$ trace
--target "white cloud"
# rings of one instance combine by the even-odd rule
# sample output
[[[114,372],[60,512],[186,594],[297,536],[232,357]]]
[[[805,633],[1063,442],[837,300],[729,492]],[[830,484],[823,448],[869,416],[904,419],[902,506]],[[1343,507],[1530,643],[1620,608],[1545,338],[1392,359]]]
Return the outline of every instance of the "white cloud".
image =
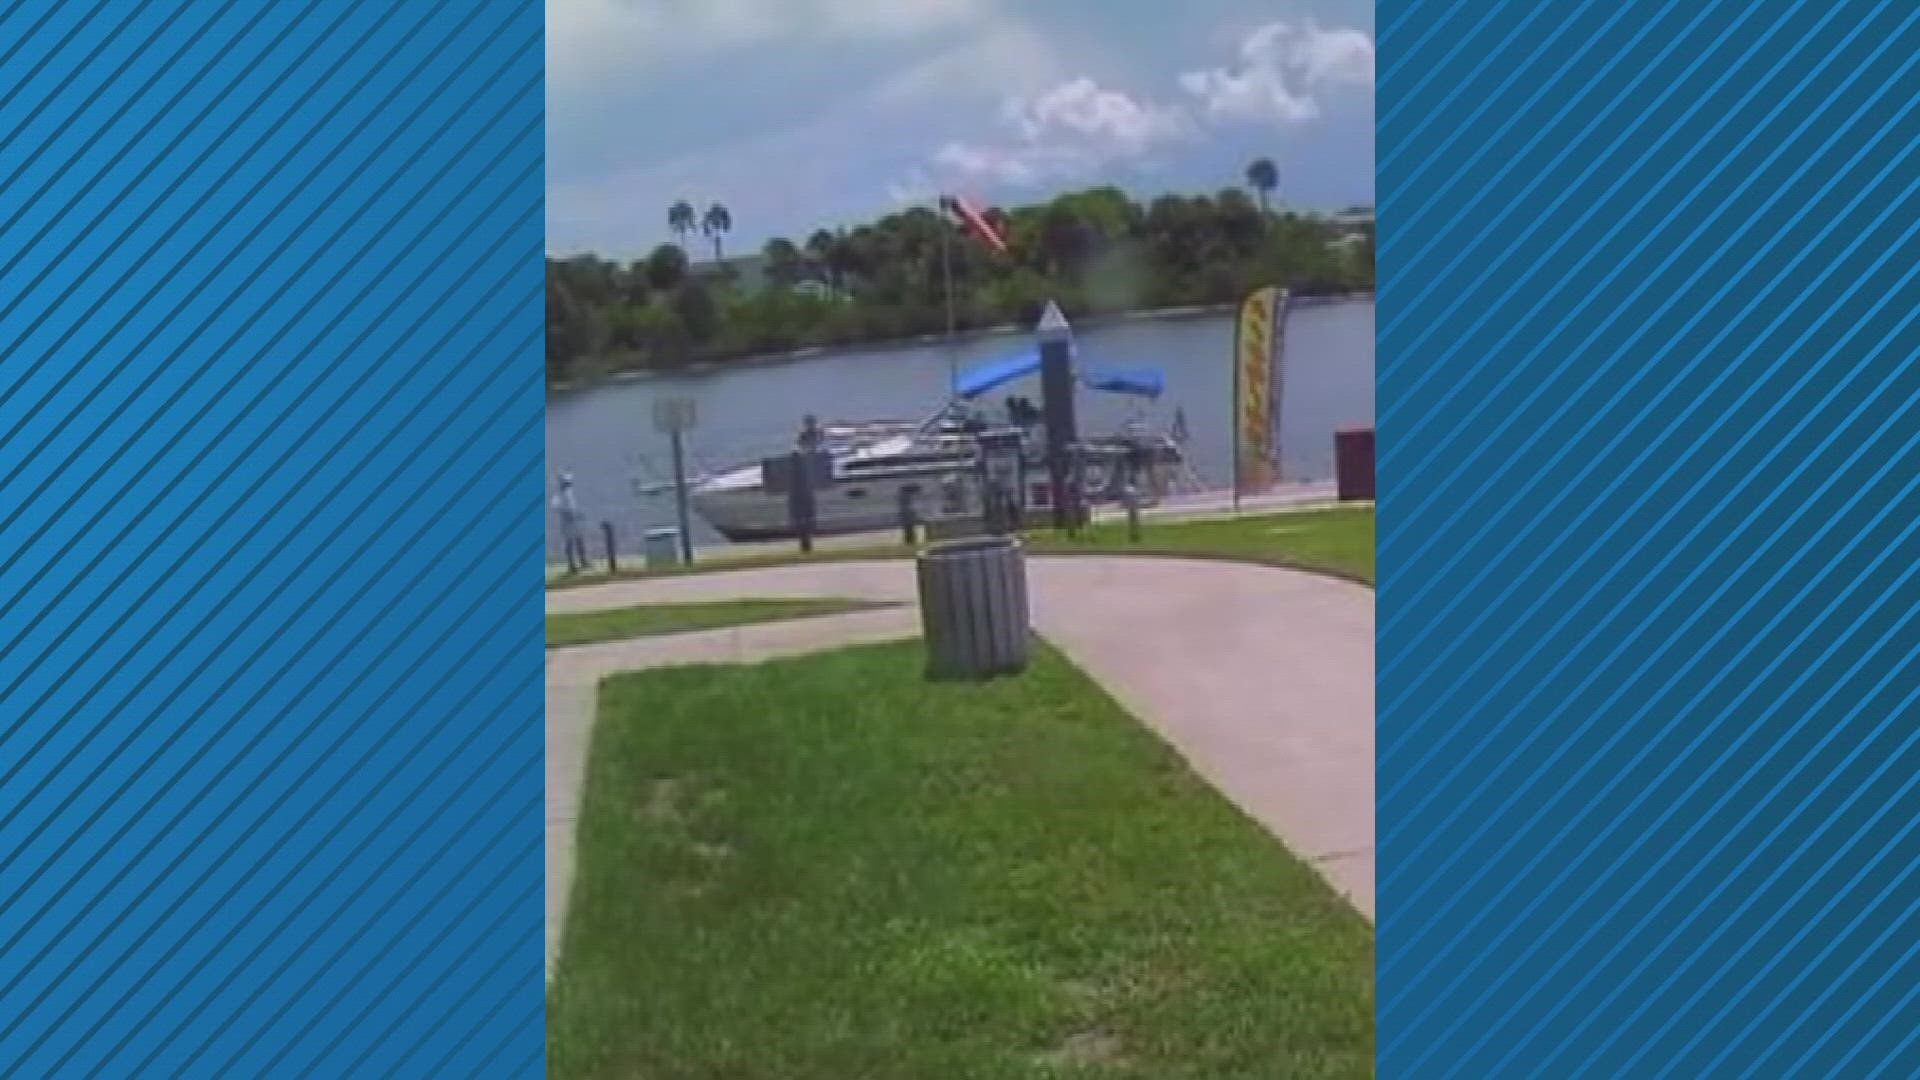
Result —
[[[1032,186],[1054,180],[1082,176],[1115,162],[1144,160],[1163,145],[1193,137],[1197,129],[1184,108],[1138,100],[1121,91],[1104,88],[1085,76],[1069,80],[1031,97],[1014,97],[1003,103],[1000,121],[1015,137],[1009,141],[988,143],[948,142],[933,154],[933,164],[949,177],[1017,186]]]
[[[1256,29],[1241,43],[1237,68],[1218,67],[1185,73],[1178,80],[1183,89],[1198,98],[1208,117],[1227,120],[1299,123],[1320,115],[1319,91],[1344,87],[1371,87],[1375,76],[1375,48],[1372,39],[1362,31],[1346,28],[1323,29],[1310,20],[1301,25],[1273,21]]]
[[[1303,118],[1373,78],[1374,46],[1368,33],[1292,21],[1255,29],[1220,66],[1152,86],[1101,83],[1082,75],[1127,70],[1100,49],[1099,34],[1050,34],[1001,0],[548,0],[549,242],[556,252],[590,248],[627,257],[667,238],[663,209],[674,197],[723,201],[733,210],[737,231],[728,248],[755,246],[768,231],[806,231],[822,223],[868,217],[880,200],[926,205],[937,192],[1069,183],[1125,170],[1155,170],[1215,126],[1250,118]],[[709,79],[728,79],[727,94],[701,95]]]
[[[1080,76],[1004,102],[999,120],[1011,137],[1000,141],[947,141],[931,156],[931,165],[940,178],[1024,187],[1082,177],[1116,164],[1150,165],[1157,150],[1202,136],[1202,126],[1185,105],[1136,97]],[[1257,27],[1240,43],[1236,65],[1188,72],[1177,79],[1205,120],[1302,123],[1320,115],[1322,94],[1347,88],[1372,88],[1376,49],[1368,33],[1348,28],[1325,29],[1310,20],[1303,23],[1273,22]],[[925,74],[926,86],[983,81],[963,64]],[[923,172],[916,180],[893,185],[889,192],[904,196],[929,186]]]
[[[1091,78],[1081,77],[1060,85],[1030,101],[1017,99],[1007,102],[1004,115],[1027,142],[1045,141],[1063,136],[1083,138],[1123,156],[1138,156],[1158,143],[1185,137],[1194,131],[1191,120],[1182,108],[1138,102],[1124,93],[1099,87]]]

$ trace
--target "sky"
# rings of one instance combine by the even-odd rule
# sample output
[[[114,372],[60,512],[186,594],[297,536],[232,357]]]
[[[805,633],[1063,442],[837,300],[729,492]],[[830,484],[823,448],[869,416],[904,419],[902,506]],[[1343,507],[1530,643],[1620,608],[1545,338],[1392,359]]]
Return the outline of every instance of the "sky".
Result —
[[[851,225],[949,191],[983,204],[1018,205],[1096,184],[1114,184],[1140,198],[1243,184],[1247,161],[1270,156],[1281,171],[1280,202],[1322,211],[1374,202],[1373,4],[1336,0],[547,0],[547,247],[556,256],[588,251],[630,260],[671,239],[665,211],[677,199],[729,207],[728,251],[754,250],[776,234],[799,242],[817,228]]]

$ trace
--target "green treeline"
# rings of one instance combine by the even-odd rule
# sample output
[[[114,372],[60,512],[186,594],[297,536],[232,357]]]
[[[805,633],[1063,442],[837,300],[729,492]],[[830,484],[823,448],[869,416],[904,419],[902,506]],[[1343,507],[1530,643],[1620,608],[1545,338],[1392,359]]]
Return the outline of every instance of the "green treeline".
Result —
[[[626,266],[591,255],[546,261],[548,383],[584,382],[620,371],[657,370],[795,348],[877,342],[943,332],[948,319],[942,273],[941,229],[953,227],[954,325],[960,331],[1007,324],[1030,325],[1050,297],[1070,316],[1234,302],[1259,285],[1284,283],[1303,296],[1369,290],[1374,287],[1374,233],[1370,218],[1357,225],[1290,213],[1270,213],[1237,188],[1201,196],[1162,195],[1143,207],[1110,186],[1060,195],[1048,203],[985,212],[1011,248],[1004,256],[922,206],[848,229],[816,231],[801,244],[781,237],[766,242],[757,260],[690,264],[682,246],[667,243]],[[732,218],[716,204],[700,223],[717,256]],[[668,210],[669,227],[685,240],[695,228],[691,208],[680,202]],[[1249,170],[1263,205],[1268,188]]]

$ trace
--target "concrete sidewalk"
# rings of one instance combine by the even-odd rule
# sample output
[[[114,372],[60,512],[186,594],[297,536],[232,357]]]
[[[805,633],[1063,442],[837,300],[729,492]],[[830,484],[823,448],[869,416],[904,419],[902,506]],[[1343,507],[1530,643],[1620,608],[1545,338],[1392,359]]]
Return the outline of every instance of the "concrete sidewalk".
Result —
[[[1237,563],[1159,558],[1093,556],[1034,560],[1028,564],[1035,628],[1178,750],[1201,775],[1317,870],[1370,921],[1374,916],[1374,595],[1371,589],[1311,574]],[[549,975],[571,876],[572,836],[597,681],[609,672],[678,663],[746,661],[917,634],[918,610],[905,608],[554,651],[548,657],[548,859]],[[912,600],[915,574],[910,561],[813,564],[612,583],[547,593],[548,612],[581,611],[652,602],[798,597]]]

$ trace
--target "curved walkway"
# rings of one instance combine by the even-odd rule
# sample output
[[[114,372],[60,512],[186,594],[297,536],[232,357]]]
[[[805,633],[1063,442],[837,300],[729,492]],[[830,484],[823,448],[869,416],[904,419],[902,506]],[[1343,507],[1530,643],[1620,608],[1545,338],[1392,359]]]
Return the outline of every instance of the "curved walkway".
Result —
[[[1200,774],[1316,869],[1370,921],[1374,916],[1374,594],[1370,589],[1316,575],[1245,564],[1164,558],[1075,556],[1030,559],[1029,583],[1035,628],[1179,751]],[[598,681],[608,674],[670,664],[745,661],[918,635],[918,611],[910,607],[553,650],[547,657],[547,906],[549,978],[572,877],[573,832]],[[749,598],[822,597],[911,601],[916,587],[910,561],[827,563],[691,575],[550,591],[547,612],[585,611],[643,603]]]

